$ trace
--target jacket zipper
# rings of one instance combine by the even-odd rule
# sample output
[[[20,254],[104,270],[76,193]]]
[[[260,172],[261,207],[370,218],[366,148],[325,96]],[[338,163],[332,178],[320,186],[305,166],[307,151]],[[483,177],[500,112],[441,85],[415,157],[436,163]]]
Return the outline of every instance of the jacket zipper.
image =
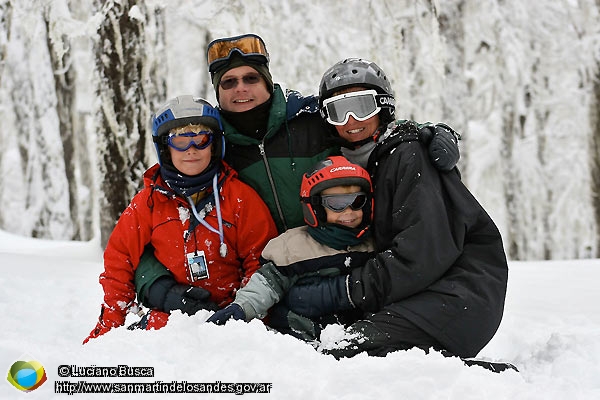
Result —
[[[280,202],[278,197],[270,167],[264,148],[264,138],[263,141],[260,143],[258,145],[260,153],[263,159],[267,174],[272,190],[275,202],[280,219],[282,222],[284,231],[287,230],[287,225],[282,211]]]

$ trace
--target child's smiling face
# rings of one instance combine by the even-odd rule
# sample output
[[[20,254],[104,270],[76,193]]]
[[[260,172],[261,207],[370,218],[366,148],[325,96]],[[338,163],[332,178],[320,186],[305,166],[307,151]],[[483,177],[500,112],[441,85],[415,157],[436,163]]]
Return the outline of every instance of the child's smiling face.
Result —
[[[363,215],[363,209],[353,210],[352,207],[348,206],[343,211],[339,212],[334,211],[324,206],[328,223],[336,224],[350,228],[356,228],[362,223]],[[349,186],[337,186],[326,189],[321,192],[321,195],[339,195],[357,193],[362,191],[361,187],[356,185]]]

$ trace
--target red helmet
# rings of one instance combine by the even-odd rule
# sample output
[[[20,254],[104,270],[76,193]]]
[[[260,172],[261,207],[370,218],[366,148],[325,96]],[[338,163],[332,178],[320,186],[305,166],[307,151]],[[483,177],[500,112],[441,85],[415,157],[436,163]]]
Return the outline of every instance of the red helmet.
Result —
[[[363,221],[361,225],[361,231],[365,227],[369,225],[373,216],[373,189],[369,173],[362,167],[349,161],[345,157],[339,156],[330,156],[322,161],[318,162],[311,170],[303,175],[301,186],[300,195],[304,219],[307,225],[314,227],[326,222],[326,214],[321,199],[320,193],[326,189],[337,186],[346,186],[355,185],[360,186],[367,196],[367,200],[363,210]]]

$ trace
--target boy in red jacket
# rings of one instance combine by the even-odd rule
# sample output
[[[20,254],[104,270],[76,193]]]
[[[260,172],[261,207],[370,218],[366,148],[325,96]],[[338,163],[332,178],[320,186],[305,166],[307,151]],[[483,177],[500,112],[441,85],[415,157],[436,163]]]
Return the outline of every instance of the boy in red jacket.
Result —
[[[170,272],[159,278],[150,290],[143,291],[145,304],[150,304],[153,309],[142,325],[147,329],[165,326],[169,311],[178,310],[191,315],[202,309],[215,310],[228,304],[233,300],[235,291],[242,286],[259,267],[259,257],[266,243],[278,233],[267,207],[252,188],[237,179],[237,173],[223,161],[224,140],[220,118],[217,110],[204,100],[185,95],[168,101],[153,117],[153,135],[159,162],[144,173],[144,188],[135,197],[119,219],[109,239],[104,255],[105,270],[99,277],[104,290],[104,299],[98,323],[84,343],[124,324],[127,312],[134,304],[136,293],[133,282],[136,269],[146,245],[151,244],[154,249],[154,255]]]

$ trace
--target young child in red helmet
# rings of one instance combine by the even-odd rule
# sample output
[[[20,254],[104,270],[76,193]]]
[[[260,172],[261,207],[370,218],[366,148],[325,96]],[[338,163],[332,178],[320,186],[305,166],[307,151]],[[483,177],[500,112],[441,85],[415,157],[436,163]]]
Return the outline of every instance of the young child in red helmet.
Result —
[[[369,231],[373,208],[373,190],[370,177],[366,170],[341,156],[331,156],[317,164],[303,176],[300,197],[306,226],[290,229],[270,241],[264,249],[262,255],[264,262],[245,287],[237,291],[235,300],[229,306],[216,312],[207,321],[223,325],[230,318],[249,321],[255,318],[263,318],[269,314],[269,324],[281,332],[289,333],[307,340],[315,339],[322,323],[344,320],[343,313],[334,314],[323,309],[315,310],[316,319],[303,317],[288,310],[285,304],[278,304],[289,288],[300,280],[309,280],[315,277],[345,275],[354,267],[363,265],[373,249]],[[347,288],[341,287],[339,293],[345,293]]]

